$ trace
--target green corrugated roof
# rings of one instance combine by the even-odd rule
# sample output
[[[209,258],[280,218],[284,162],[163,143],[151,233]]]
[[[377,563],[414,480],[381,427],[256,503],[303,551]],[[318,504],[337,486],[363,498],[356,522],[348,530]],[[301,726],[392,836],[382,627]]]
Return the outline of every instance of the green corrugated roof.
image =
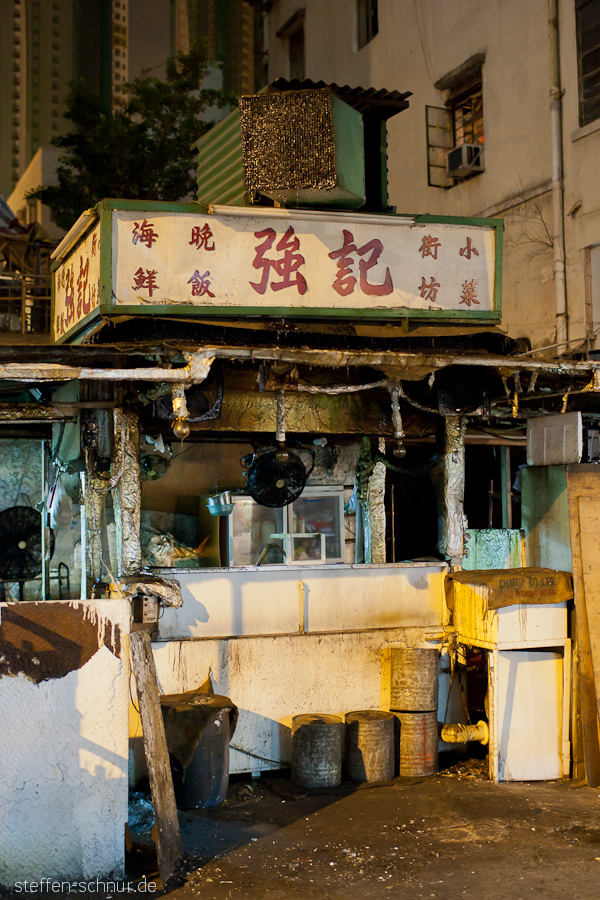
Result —
[[[194,146],[198,149],[198,161],[197,180],[198,186],[197,199],[205,204],[245,205],[245,185],[243,168],[239,110],[236,110],[197,141]]]

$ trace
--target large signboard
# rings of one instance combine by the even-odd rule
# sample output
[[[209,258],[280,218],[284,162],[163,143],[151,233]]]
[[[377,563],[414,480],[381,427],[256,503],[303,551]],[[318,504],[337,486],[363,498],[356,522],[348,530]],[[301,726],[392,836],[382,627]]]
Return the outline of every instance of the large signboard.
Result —
[[[96,228],[61,264],[56,271],[54,320],[57,340],[79,325],[99,303],[103,313],[188,314],[193,310],[204,315],[282,315],[316,317],[404,317],[465,319],[498,319],[500,310],[499,277],[501,222],[486,220],[456,220],[262,208],[216,207],[204,214],[192,205],[151,204],[151,208],[116,207],[105,210],[102,242],[110,241],[109,264],[98,274]],[[89,293],[92,275],[102,283],[99,293]]]
[[[55,341],[58,340],[98,309],[100,302],[100,225],[96,224],[77,248],[54,273],[54,302],[52,323]]]

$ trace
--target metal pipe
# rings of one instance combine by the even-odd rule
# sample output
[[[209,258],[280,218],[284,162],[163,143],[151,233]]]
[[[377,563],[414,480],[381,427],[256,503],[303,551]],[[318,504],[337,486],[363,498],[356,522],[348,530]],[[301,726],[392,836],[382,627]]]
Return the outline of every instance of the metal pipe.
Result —
[[[259,556],[256,563],[257,568],[262,564],[267,554],[270,549],[274,549],[279,550],[282,554],[285,559],[287,555],[284,549],[275,543],[269,543],[264,547]]]
[[[475,725],[453,724],[444,724],[441,731],[441,738],[444,742],[453,743],[465,743],[471,741],[477,741],[486,746],[489,741],[489,728],[487,722],[481,720]]]
[[[454,365],[493,368],[510,372],[514,370],[545,373],[553,375],[571,375],[600,372],[600,361],[587,360],[579,361],[564,360],[548,361],[535,360],[519,357],[488,357],[367,351],[362,352],[315,350],[281,350],[274,348],[245,348],[222,347],[203,349],[192,355],[193,359],[204,363],[204,369],[200,366],[193,369],[189,366],[169,369],[161,367],[124,369],[96,368],[50,363],[0,363],[0,380],[11,381],[43,382],[73,380],[134,382],[141,381],[198,384],[206,378],[213,359],[217,358],[255,362],[261,361],[288,362],[321,368],[372,367],[391,367],[404,370],[403,379],[410,380],[410,367],[418,367],[420,381],[423,369],[431,372]],[[379,387],[379,382],[360,387],[361,390]],[[286,386],[286,390],[294,390],[293,386]]]
[[[560,53],[558,19],[559,14],[558,0],[548,0],[548,31],[550,66],[550,118],[551,134],[553,218],[552,239],[553,248],[556,315],[556,331],[557,345],[568,341],[568,315],[565,272],[564,230],[563,163],[562,136],[562,95],[560,73]]]

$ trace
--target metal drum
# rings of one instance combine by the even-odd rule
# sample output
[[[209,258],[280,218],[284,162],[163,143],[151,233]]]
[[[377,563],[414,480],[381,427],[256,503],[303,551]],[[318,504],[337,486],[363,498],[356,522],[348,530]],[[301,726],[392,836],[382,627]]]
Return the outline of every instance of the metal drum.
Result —
[[[429,712],[403,712],[397,714],[400,721],[400,757],[399,770],[401,776],[425,776],[435,774],[438,770],[438,736],[437,711]]]
[[[305,788],[335,787],[341,783],[341,772],[343,729],[342,720],[337,716],[317,714],[309,714],[292,717],[292,781]]]
[[[438,649],[410,649],[394,647],[391,650],[391,688],[390,709],[409,712],[421,712],[437,710],[438,704]]]
[[[227,794],[229,779],[229,757],[230,723],[229,708],[217,710],[211,716],[203,732],[191,762],[185,772],[173,771],[173,780],[178,808],[183,810],[212,807],[222,804]]]
[[[357,782],[374,782],[391,780],[394,776],[394,751],[395,747],[394,736],[394,717],[393,713],[376,710],[361,710],[347,713],[345,717],[346,727],[346,771],[351,780]]]

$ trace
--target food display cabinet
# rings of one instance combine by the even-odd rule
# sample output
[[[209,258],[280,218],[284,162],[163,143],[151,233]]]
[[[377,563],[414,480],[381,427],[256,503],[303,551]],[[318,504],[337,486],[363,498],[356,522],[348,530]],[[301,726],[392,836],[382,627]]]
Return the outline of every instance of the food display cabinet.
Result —
[[[232,495],[234,507],[227,521],[228,529],[228,566],[255,566],[264,550],[268,548],[261,563],[267,565],[343,563],[344,559],[344,516],[343,487],[307,487],[298,499],[286,507],[272,508],[259,505],[249,495]]]

